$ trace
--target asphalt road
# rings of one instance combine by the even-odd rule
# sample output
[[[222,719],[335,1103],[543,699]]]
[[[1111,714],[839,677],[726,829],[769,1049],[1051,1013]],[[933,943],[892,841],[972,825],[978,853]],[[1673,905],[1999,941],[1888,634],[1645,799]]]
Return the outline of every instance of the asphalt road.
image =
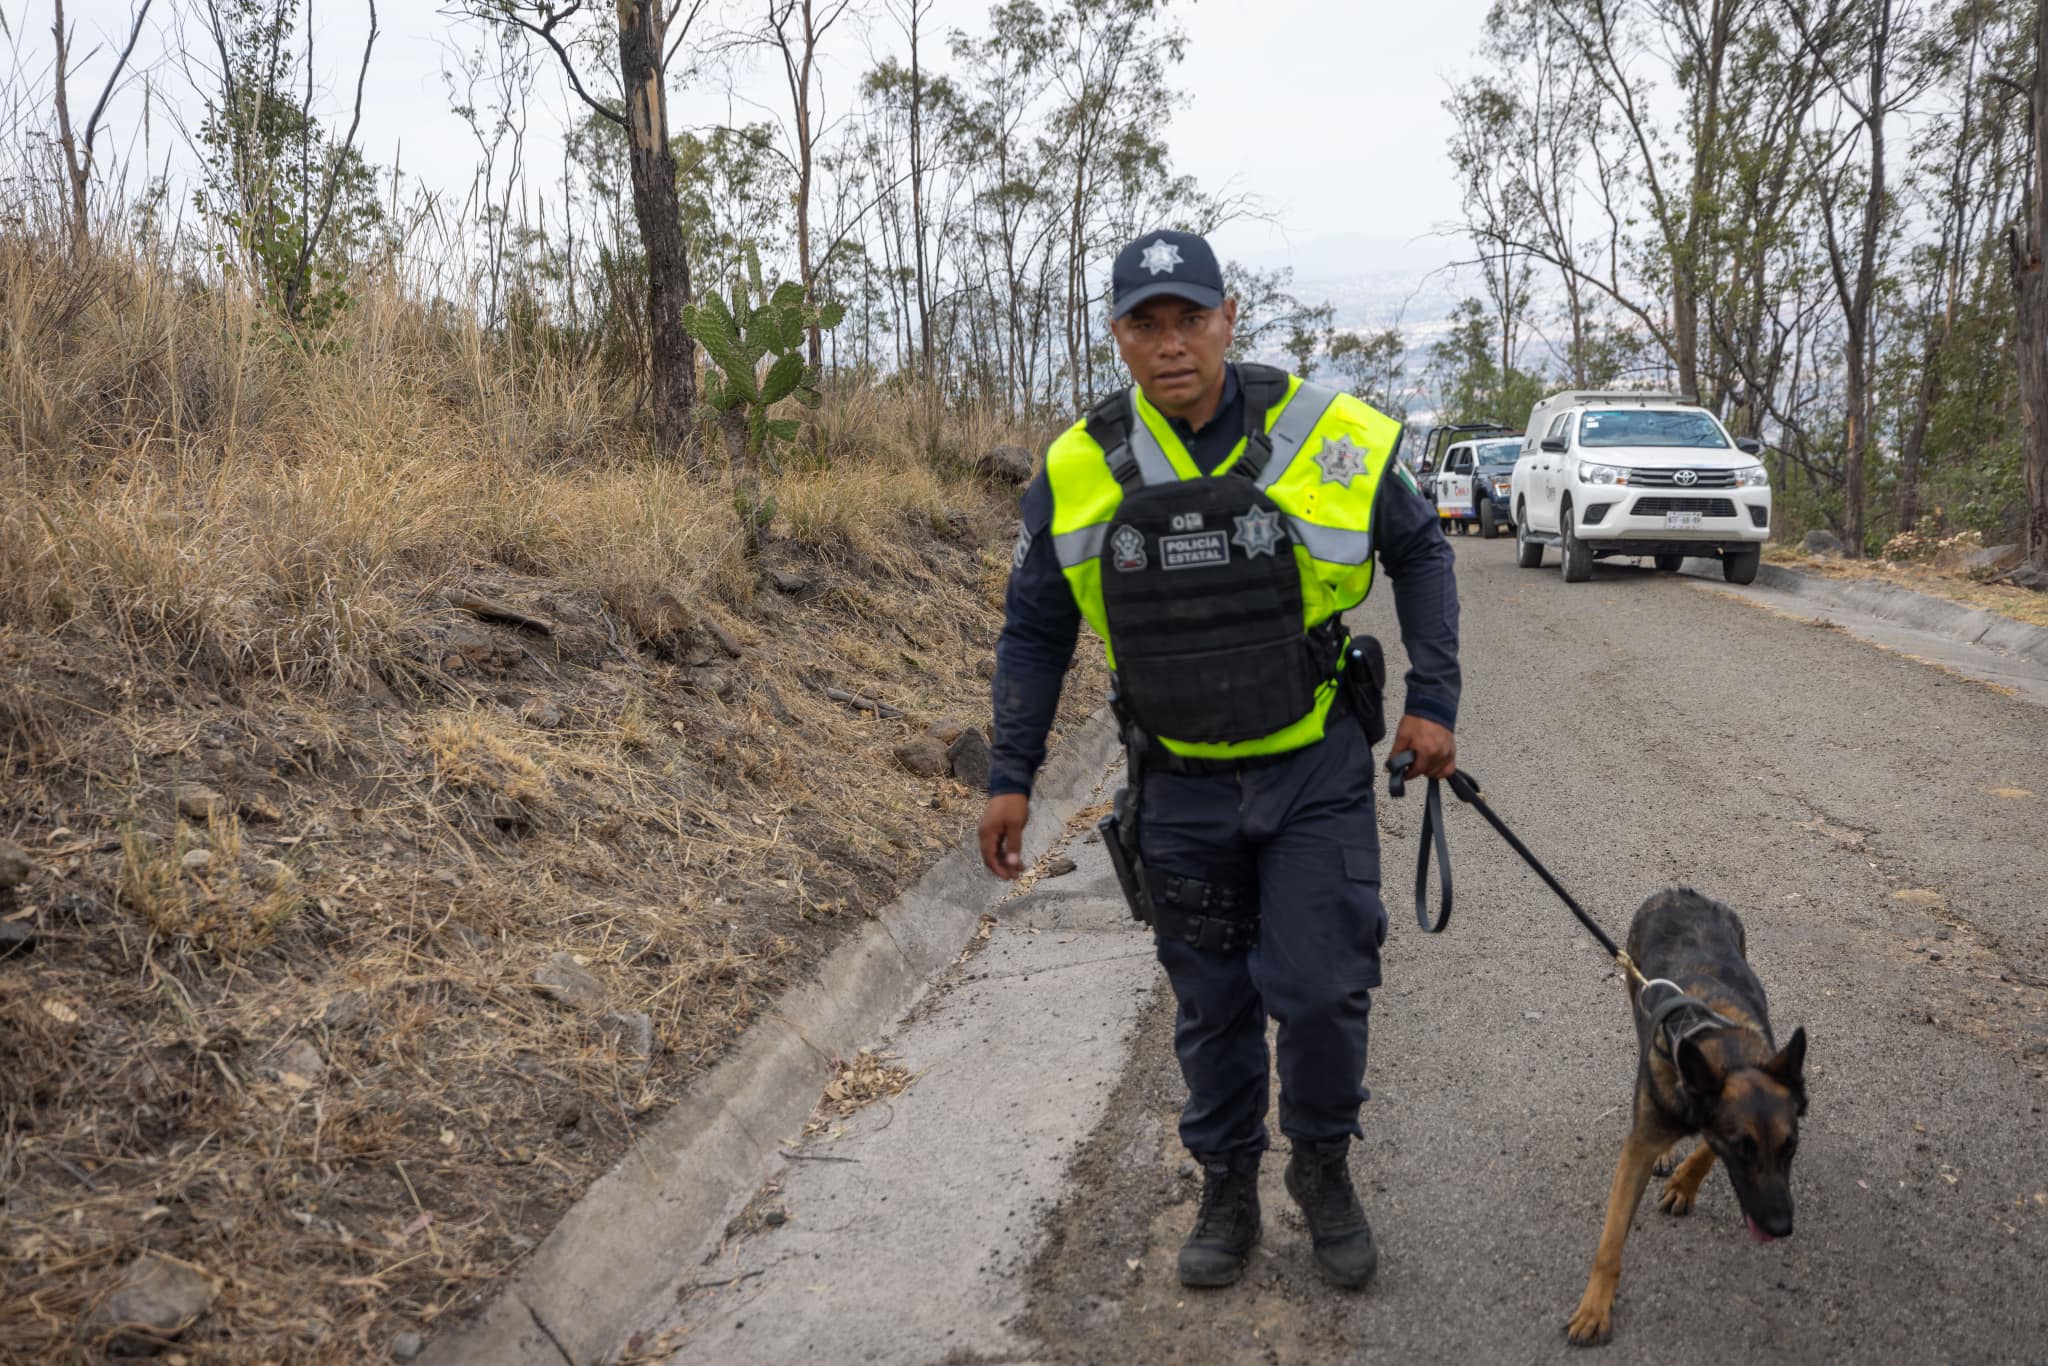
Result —
[[[1692,1216],[1673,1220],[1645,1199],[1626,1252],[1608,1361],[2048,1362],[2048,709],[1700,583],[1603,563],[1587,585],[1513,567],[1511,541],[1457,540],[1467,672],[1460,755],[1506,818],[1613,931],[1659,886],[1689,883],[1737,907],[1781,1037],[1806,1025],[1811,1105],[1794,1174],[1798,1232],[1768,1247],[1750,1242],[1725,1177],[1714,1172]],[[1418,800],[1381,809],[1393,927],[1373,1014],[1372,1099],[1354,1166],[1382,1248],[1379,1277],[1360,1295],[1323,1287],[1273,1157],[1262,1178],[1267,1233],[1242,1284],[1219,1292],[1186,1292],[1172,1274],[1197,1189],[1173,1134],[1181,1087],[1168,1045],[1171,1005],[1147,956],[1117,950],[1097,849],[1079,846],[1073,906],[1019,903],[990,952],[1074,955],[1048,994],[953,984],[889,1043],[926,1081],[805,1148],[767,1199],[788,1223],[737,1227],[727,1247],[650,1325],[679,1361],[787,1360],[1128,1362],[1569,1360],[1562,1326],[1582,1290],[1626,1116],[1635,1053],[1624,994],[1604,956],[1472,812],[1451,812],[1459,908],[1447,935],[1421,935],[1408,907]],[[1393,674],[1405,666],[1386,591],[1353,621],[1386,640]],[[808,1219],[829,1236],[789,1238]]]

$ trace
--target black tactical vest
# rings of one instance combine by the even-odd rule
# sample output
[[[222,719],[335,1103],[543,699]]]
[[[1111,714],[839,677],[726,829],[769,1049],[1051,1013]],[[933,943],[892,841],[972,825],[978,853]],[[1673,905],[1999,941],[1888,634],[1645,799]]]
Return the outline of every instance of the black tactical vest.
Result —
[[[1099,405],[1088,424],[1125,490],[1100,556],[1103,603],[1116,663],[1116,691],[1122,707],[1143,732],[1188,743],[1232,743],[1262,738],[1287,728],[1314,709],[1317,689],[1335,670],[1327,643],[1305,632],[1305,610],[1289,517],[1254,483],[1272,452],[1264,431],[1264,415],[1284,390],[1286,375],[1269,367],[1242,365],[1248,446],[1226,473],[1159,484],[1143,484],[1125,450],[1129,419],[1127,395]]]

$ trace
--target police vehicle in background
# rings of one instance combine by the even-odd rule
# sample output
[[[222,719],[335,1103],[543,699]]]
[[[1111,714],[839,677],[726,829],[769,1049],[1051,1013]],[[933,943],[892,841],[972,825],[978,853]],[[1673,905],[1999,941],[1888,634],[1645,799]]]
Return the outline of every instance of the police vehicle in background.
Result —
[[[1523,444],[1518,435],[1463,442],[1449,447],[1434,482],[1434,498],[1441,526],[1448,532],[1454,527],[1460,535],[1476,528],[1485,539],[1493,539],[1512,525],[1511,482],[1513,469]]]
[[[1508,521],[1507,504],[1497,506],[1493,526],[1490,530],[1482,508],[1488,500],[1478,496],[1490,483],[1479,475],[1481,463],[1494,466],[1512,463],[1519,442],[1520,432],[1493,421],[1463,424],[1439,424],[1429,429],[1421,445],[1420,458],[1415,472],[1419,490],[1436,508],[1441,526],[1448,533],[1454,526],[1459,533],[1478,525],[1484,535],[1492,537]],[[1490,450],[1482,463],[1479,446],[1498,447]]]
[[[1685,557],[1719,558],[1726,581],[1746,585],[1755,579],[1770,526],[1771,492],[1758,441],[1730,436],[1717,418],[1688,395],[1567,391],[1547,398],[1533,409],[1510,480],[1519,566],[1540,567],[1547,546],[1559,549],[1565,581],[1590,579],[1593,560],[1615,556],[1648,557],[1660,571],[1677,571]]]

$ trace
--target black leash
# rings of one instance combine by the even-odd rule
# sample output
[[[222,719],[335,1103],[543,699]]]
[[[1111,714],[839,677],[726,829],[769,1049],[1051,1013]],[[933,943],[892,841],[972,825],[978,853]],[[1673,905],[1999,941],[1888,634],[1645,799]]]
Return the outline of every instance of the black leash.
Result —
[[[1450,918],[1453,897],[1447,838],[1442,812],[1439,780],[1428,778],[1423,821],[1422,844],[1418,855],[1415,906],[1418,923],[1425,932],[1441,933]],[[1448,781],[1458,799],[1474,807],[1557,896],[1635,983],[1642,985],[1642,975],[1626,954],[1510,829],[1486,801],[1478,781],[1462,769],[1453,771]],[[1387,759],[1390,797],[1401,799],[1416,755],[1405,749]],[[1432,845],[1441,876],[1440,912],[1434,924],[1428,916],[1427,883]]]

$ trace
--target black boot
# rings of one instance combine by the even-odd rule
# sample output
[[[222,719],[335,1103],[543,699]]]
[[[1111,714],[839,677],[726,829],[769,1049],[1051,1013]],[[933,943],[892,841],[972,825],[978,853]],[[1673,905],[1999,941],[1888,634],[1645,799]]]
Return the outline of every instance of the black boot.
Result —
[[[1377,1254],[1369,1224],[1353,1188],[1347,1161],[1349,1140],[1341,1138],[1325,1144],[1295,1142],[1285,1174],[1285,1187],[1301,1208],[1311,1233],[1315,1258],[1327,1282],[1346,1289],[1360,1288],[1375,1274]]]
[[[1204,1171],[1203,1188],[1195,1227],[1179,1252],[1179,1280],[1187,1286],[1212,1287],[1231,1285],[1241,1278],[1250,1250],[1261,1236],[1261,1219],[1257,1188],[1259,1152],[1196,1155]]]

